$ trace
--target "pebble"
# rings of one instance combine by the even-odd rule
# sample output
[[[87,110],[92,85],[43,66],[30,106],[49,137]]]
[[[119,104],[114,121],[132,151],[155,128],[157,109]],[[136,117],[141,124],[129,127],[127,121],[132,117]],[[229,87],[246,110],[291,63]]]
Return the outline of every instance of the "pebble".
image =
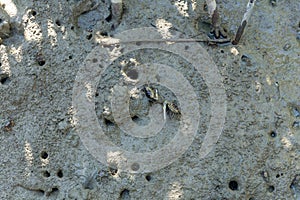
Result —
[[[293,126],[293,128],[299,128],[300,126],[300,121],[294,121]]]
[[[270,0],[270,2],[272,6],[276,6],[277,4],[277,0]]]
[[[290,49],[291,48],[291,44],[288,43],[284,45],[283,49],[286,51]]]
[[[242,55],[241,58],[242,61],[246,63],[247,66],[251,66],[252,65],[250,57],[249,57],[246,55]]]
[[[298,118],[296,117],[300,117],[300,113],[297,108],[293,108],[292,111],[292,115],[293,113],[294,117]]]
[[[68,128],[68,123],[66,121],[62,121],[58,123],[58,129],[62,131]]]

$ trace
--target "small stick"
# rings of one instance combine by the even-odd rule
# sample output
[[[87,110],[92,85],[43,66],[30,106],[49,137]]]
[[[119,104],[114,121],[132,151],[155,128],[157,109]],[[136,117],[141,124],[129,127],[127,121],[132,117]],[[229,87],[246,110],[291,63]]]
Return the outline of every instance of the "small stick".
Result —
[[[232,43],[233,45],[237,45],[239,42],[244,32],[244,30],[248,22],[250,17],[256,0],[249,0],[249,3],[248,1],[246,12],[244,14],[241,24],[238,29],[236,34],[235,38]]]
[[[202,42],[217,43],[221,43],[221,44],[230,42],[230,39],[227,38],[223,39],[147,39],[135,40],[121,41],[117,41],[113,39],[105,38],[107,39],[102,39],[101,42],[103,45],[107,46],[119,44],[134,43],[143,43],[141,42],[148,43],[153,43],[158,42],[156,43],[167,42],[172,42],[176,43],[185,42]]]

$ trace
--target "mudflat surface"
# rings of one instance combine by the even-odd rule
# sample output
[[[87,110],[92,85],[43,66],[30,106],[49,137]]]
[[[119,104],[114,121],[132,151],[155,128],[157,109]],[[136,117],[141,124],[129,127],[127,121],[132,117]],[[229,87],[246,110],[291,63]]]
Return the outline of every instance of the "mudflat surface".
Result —
[[[244,199],[248,200],[291,199],[300,199],[300,47],[300,2],[294,0],[276,1],[257,0],[251,17],[240,43],[236,45],[207,42],[210,25],[203,1],[144,0],[124,0],[122,18],[118,25],[111,18],[111,3],[107,0],[76,0],[54,1],[1,0],[0,23],[0,104],[0,199],[180,199]],[[217,2],[223,27],[228,30],[228,37],[233,38],[240,24],[247,5],[247,0],[221,0]],[[192,38],[199,42],[179,42],[174,40]],[[174,38],[173,42],[154,41],[162,38]],[[147,85],[153,90],[152,97],[144,90]],[[208,139],[207,134],[211,130],[220,131]],[[117,44],[105,44],[112,41],[122,42]],[[103,146],[111,152],[100,151]],[[167,111],[163,112],[164,104]]]

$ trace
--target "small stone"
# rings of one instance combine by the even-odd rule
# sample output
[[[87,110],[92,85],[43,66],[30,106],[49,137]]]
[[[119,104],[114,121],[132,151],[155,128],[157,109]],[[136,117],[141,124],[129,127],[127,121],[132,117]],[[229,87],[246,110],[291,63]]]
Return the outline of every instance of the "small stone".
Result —
[[[300,31],[298,31],[297,34],[296,39],[299,40],[300,40]],[[299,30],[300,28],[300,21],[299,23]]]
[[[235,54],[235,56],[239,54],[239,51],[234,47],[232,47],[230,51],[234,56]]]
[[[272,6],[276,6],[277,4],[277,0],[270,0],[270,2]]]
[[[286,51],[290,49],[291,48],[291,44],[288,43],[284,45],[283,49]]]
[[[293,124],[293,128],[299,128],[300,126],[300,121],[294,121]]]
[[[241,58],[242,61],[246,63],[247,66],[251,66],[252,65],[250,57],[249,57],[246,55],[242,55]]]
[[[292,111],[292,115],[293,113],[294,117],[298,118],[296,117],[300,117],[300,113],[297,108],[293,108]]]
[[[62,131],[68,128],[68,123],[66,121],[62,121],[58,123],[58,129]]]

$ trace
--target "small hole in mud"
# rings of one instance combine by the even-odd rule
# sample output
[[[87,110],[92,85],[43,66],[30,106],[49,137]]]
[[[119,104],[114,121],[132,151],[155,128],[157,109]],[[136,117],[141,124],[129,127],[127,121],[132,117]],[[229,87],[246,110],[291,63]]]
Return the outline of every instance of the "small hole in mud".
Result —
[[[242,61],[245,62],[249,59],[248,56],[244,55],[242,55],[241,58]]]
[[[63,177],[63,173],[61,169],[59,171],[58,169],[57,175],[60,179],[61,178]]]
[[[74,30],[74,26],[71,26],[70,29],[73,30]]]
[[[272,131],[269,133],[272,138],[275,138],[277,135],[278,134],[274,131]]]
[[[99,95],[99,93],[97,91],[95,95],[97,98]]]
[[[131,165],[131,169],[134,171],[138,171],[140,167],[138,163],[134,163]]]
[[[38,64],[41,66],[45,65],[46,61],[44,60],[40,60],[39,59]]]
[[[138,79],[138,72],[135,70],[128,70],[126,73],[128,77],[134,80]]]
[[[3,21],[1,17],[0,19],[0,23],[4,22]]]
[[[10,78],[9,77],[5,77],[0,79],[0,83],[4,85],[8,84],[10,82]]]
[[[73,56],[71,55],[70,54],[69,59],[73,59]]]
[[[152,178],[151,175],[146,175],[145,179],[148,181],[151,181]]]
[[[275,189],[276,188],[272,185],[268,187],[268,192],[272,193]]]
[[[237,190],[238,190],[238,185],[237,181],[233,181],[235,180],[229,182],[229,188],[234,191]]]
[[[48,171],[44,171],[43,174],[44,177],[50,177],[50,173]]]
[[[40,189],[40,190],[37,191],[41,193],[44,194],[45,192],[45,191]]]
[[[121,191],[120,195],[120,199],[130,199],[130,197],[129,190],[125,189]]]
[[[107,18],[104,19],[108,22],[110,22],[112,18],[112,17],[111,13]]]
[[[293,178],[292,182],[290,186],[290,189],[294,189],[293,190],[297,188],[300,182],[300,174],[296,174],[298,175],[295,175],[294,180]]]
[[[106,126],[113,126],[115,124],[113,122],[107,119],[104,119],[104,122]]]
[[[99,61],[95,58],[93,58],[92,61],[94,63],[98,62]]]
[[[113,168],[109,168],[109,173],[113,176],[117,174],[118,170],[119,169]]]
[[[89,40],[91,39],[93,35],[91,34],[90,34],[85,37]]]
[[[277,173],[276,178],[279,178],[281,176],[278,174]]]
[[[293,128],[296,128],[300,127],[300,122],[298,121],[294,121],[292,125]]]
[[[101,32],[100,35],[103,36],[108,36],[108,33],[106,32]]]
[[[48,153],[44,151],[42,151],[41,154],[41,158],[43,159],[47,159],[48,157]]]
[[[57,26],[61,26],[61,24],[60,20],[56,20],[55,22]]]
[[[139,117],[137,116],[133,116],[132,119],[132,121],[136,122],[139,121]]]
[[[53,188],[52,188],[51,192],[55,192],[59,191],[59,189],[55,187]]]
[[[203,10],[206,11],[208,10],[208,7],[206,3],[203,5]]]
[[[90,8],[92,8],[97,4],[95,2],[92,2]]]
[[[222,49],[219,51],[222,53],[224,53],[224,50]]]
[[[33,16],[36,16],[37,12],[33,10],[29,13]]]

